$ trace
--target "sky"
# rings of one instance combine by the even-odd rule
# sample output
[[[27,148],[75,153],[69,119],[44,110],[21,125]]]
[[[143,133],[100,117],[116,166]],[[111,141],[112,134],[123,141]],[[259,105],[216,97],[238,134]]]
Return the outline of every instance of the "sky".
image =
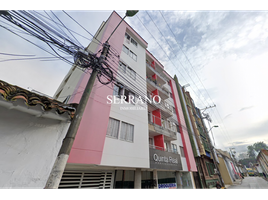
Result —
[[[164,65],[165,69],[172,77],[176,74],[181,85],[191,84],[186,89],[191,95],[197,107],[201,109],[215,105],[217,106],[203,111],[209,114],[212,120],[209,126],[218,125],[218,128],[214,128],[209,133],[216,148],[227,150],[234,146],[236,153],[247,152],[247,146],[259,141],[263,141],[268,145],[268,114],[265,112],[268,108],[266,101],[268,94],[265,89],[268,84],[267,72],[268,54],[268,11],[254,10],[252,6],[245,7],[244,3],[239,9],[220,7],[212,8],[201,5],[198,10],[193,4],[185,7],[177,6],[165,9],[161,6],[153,9],[148,5],[139,11],[137,15],[126,20],[148,43],[148,50]],[[48,95],[52,96],[71,66],[61,61],[44,61],[44,59],[32,60],[13,60],[19,58],[26,58],[26,56],[11,56],[1,55],[1,53],[28,55],[27,58],[51,56],[46,52],[0,27],[0,80],[28,89],[33,89]],[[107,20],[114,7],[105,4],[104,10],[99,7],[94,9],[89,6],[86,11],[81,5],[78,9],[74,6],[65,8],[58,5],[52,8],[52,10],[60,10],[64,9],[89,32],[94,35],[101,22]],[[91,39],[92,37],[61,11],[55,11],[58,17],[62,19],[67,27],[78,32]],[[76,36],[85,48],[90,41]],[[35,9],[35,7],[16,7],[11,6],[6,9]],[[125,11],[119,6],[116,10],[123,18]],[[34,40],[38,44],[49,50],[49,48],[40,41]],[[43,10],[39,6],[37,10]],[[49,7],[44,9],[51,10]]]

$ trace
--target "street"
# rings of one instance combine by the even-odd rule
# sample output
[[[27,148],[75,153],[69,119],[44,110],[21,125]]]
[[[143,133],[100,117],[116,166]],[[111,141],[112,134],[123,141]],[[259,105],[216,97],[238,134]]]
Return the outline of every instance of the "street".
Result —
[[[230,189],[268,189],[268,182],[263,179],[264,178],[258,177],[246,177],[242,180],[242,184],[240,185],[233,185],[227,188]]]

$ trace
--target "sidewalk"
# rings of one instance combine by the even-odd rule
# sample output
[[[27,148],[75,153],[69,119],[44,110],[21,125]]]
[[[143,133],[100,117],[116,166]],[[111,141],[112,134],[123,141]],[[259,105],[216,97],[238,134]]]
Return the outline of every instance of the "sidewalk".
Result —
[[[236,181],[234,181],[232,185],[240,185],[242,184],[242,180],[244,179],[236,179]],[[230,187],[231,185],[225,185],[226,188]]]
[[[232,185],[225,185],[225,188],[228,189],[228,187],[232,186],[233,185],[241,185],[242,184],[242,180],[244,179],[236,179],[236,181],[234,181]],[[214,188],[210,188],[212,189],[216,189],[216,187],[212,187]]]

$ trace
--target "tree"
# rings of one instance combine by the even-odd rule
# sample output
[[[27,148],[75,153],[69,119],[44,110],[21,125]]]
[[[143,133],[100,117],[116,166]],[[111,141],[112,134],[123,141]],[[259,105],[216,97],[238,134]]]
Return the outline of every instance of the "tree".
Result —
[[[255,156],[254,152],[254,148],[253,145],[251,145],[247,147],[248,150],[247,151],[250,158],[254,158]]]
[[[256,158],[255,152],[257,152],[257,153],[262,149],[267,149],[268,151],[268,146],[263,142],[257,142],[252,145],[248,146],[247,147],[247,153],[249,157],[250,158],[244,159],[242,159],[238,162],[240,163],[247,166],[248,167],[250,167],[249,162],[250,164],[250,162],[254,164],[255,162],[256,164],[256,161],[255,156]]]
[[[262,149],[264,149],[268,150],[268,146],[263,142],[258,142],[253,144],[254,150],[258,152]]]

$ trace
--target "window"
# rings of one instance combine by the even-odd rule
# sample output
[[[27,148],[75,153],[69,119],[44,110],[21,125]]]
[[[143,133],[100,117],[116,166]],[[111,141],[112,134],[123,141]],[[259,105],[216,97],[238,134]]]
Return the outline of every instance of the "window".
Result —
[[[121,125],[120,139],[123,140],[131,142],[133,142],[134,138],[134,125],[129,124],[124,122],[122,122]]]
[[[210,175],[214,175],[215,172],[214,171],[215,165],[212,163],[206,162],[207,170],[209,174]]]
[[[149,138],[149,145],[152,145],[153,147],[153,138]]]
[[[180,133],[180,130],[179,125],[176,124],[177,132]]]
[[[135,94],[132,92],[126,89],[124,91],[124,96],[126,96],[126,100],[124,101],[129,102],[130,102],[130,98],[131,99],[131,103],[134,104],[135,104],[136,100],[135,98]]]
[[[183,147],[180,146],[181,157],[185,157],[184,151]]]
[[[177,145],[176,144],[172,144],[172,147],[173,153],[178,153],[177,149]]]
[[[118,97],[119,99],[122,94],[123,96],[123,88],[121,86],[115,85],[114,86],[113,95]]]
[[[137,48],[137,43],[132,37],[131,39],[131,43],[135,45]]]
[[[132,69],[129,67],[127,67],[127,73],[126,71],[127,75],[128,75],[134,80],[136,80],[136,72]]]
[[[123,52],[124,52],[128,55],[129,54],[129,50],[124,44],[123,46],[123,50],[122,48]]]
[[[132,39],[128,33],[125,33],[125,38],[131,42],[131,43],[137,47],[138,44],[137,43],[133,38]]]
[[[126,39],[130,40],[130,36],[126,33],[125,34]]]
[[[123,46],[122,51],[126,53],[128,55],[134,60],[137,61],[137,55],[133,52],[129,50],[129,48],[124,45]]]
[[[131,51],[130,51],[129,55],[133,60],[137,61],[137,55]]]
[[[119,128],[120,121],[112,118],[109,118],[109,121],[106,135],[110,137],[118,139],[116,138],[118,138]]]
[[[126,65],[124,63],[120,62],[119,63],[119,71],[122,72],[126,73]]]

